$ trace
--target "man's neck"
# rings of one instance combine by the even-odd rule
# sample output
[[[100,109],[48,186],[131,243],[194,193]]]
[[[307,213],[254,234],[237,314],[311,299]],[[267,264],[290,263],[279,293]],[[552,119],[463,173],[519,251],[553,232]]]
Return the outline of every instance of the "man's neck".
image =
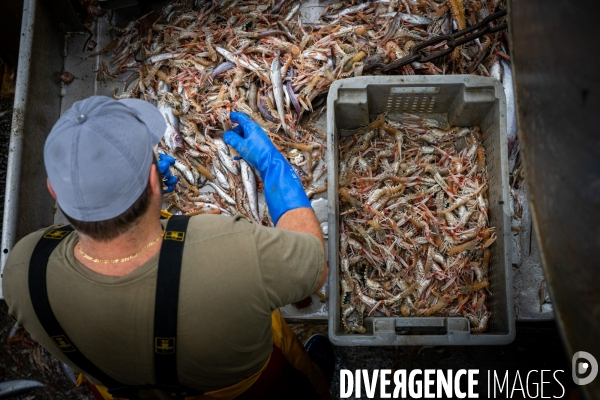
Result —
[[[142,265],[157,254],[161,250],[162,238],[140,253],[139,252],[158,238],[162,231],[162,226],[159,219],[155,213],[147,212],[136,226],[116,238],[109,241],[98,241],[80,233],[80,242],[74,247],[74,255],[77,260],[89,269],[100,274],[111,276],[122,276],[126,275]],[[100,260],[114,260],[126,258],[138,253],[138,255],[125,262],[108,263],[96,262],[87,259],[80,253],[79,248],[86,254],[92,258]]]

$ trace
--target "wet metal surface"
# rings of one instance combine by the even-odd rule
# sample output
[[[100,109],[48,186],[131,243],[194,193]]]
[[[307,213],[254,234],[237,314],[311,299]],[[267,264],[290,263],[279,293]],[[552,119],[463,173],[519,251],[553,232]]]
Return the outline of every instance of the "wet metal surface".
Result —
[[[518,321],[549,320],[554,319],[554,312],[546,286],[546,282],[541,263],[537,241],[531,215],[531,211],[526,194],[525,185],[517,191],[523,208],[522,219],[513,218],[513,225],[521,229],[517,232],[513,230],[513,275],[515,315]]]
[[[544,0],[512,0],[509,10],[512,56],[517,94],[518,120],[522,149],[524,153],[526,180],[541,259],[560,328],[565,339],[569,356],[581,350],[600,357],[600,342],[597,337],[600,330],[600,292],[597,287],[600,273],[600,154],[600,139],[597,113],[600,108],[600,84],[597,67],[600,55],[591,49],[597,47],[597,25],[596,2],[588,1],[553,2],[552,8]],[[582,387],[589,398],[600,398],[600,379],[596,378],[593,382]]]
[[[12,113],[3,114],[4,112],[12,108],[12,101],[7,99],[0,99],[0,189],[0,213],[3,214],[4,210],[4,198],[5,196],[4,189],[6,181],[6,167],[8,159],[8,148],[10,133],[10,128],[12,116]]]

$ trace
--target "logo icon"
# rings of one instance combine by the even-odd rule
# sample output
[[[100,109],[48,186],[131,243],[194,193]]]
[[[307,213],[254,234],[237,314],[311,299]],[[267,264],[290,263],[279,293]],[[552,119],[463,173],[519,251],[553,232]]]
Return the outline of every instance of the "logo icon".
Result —
[[[598,373],[598,363],[594,356],[587,352],[583,351],[578,351],[573,355],[572,360],[572,375],[574,382],[578,385],[586,385],[592,382],[596,377]]]
[[[53,230],[48,232],[44,235],[44,238],[49,239],[60,240],[72,231],[66,230]]]
[[[185,232],[173,231],[166,231],[164,236],[164,240],[169,240],[178,241],[182,242],[183,240],[184,242]]]
[[[175,338],[173,338],[155,337],[155,352],[159,354],[174,354],[175,352]]]
[[[75,347],[72,344],[66,336],[62,335],[57,335],[59,336],[53,336],[51,337],[54,342],[59,348],[63,353],[76,351]]]

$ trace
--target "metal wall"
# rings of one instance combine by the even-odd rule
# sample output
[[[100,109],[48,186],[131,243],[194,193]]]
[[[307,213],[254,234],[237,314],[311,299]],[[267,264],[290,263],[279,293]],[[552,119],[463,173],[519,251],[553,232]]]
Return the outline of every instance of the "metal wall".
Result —
[[[63,60],[62,54],[64,39],[63,35],[52,21],[50,11],[45,7],[34,0],[26,0],[23,13],[14,107],[8,162],[2,242],[2,267],[5,262],[7,254],[17,240],[41,227],[51,225],[54,219],[53,200],[45,188],[46,176],[43,161],[43,144],[47,135],[59,115],[61,82],[60,76],[62,72]]]
[[[600,237],[600,129],[597,116],[600,111],[600,80],[598,76],[598,40],[597,2],[585,1],[511,0],[509,11],[513,65],[517,95],[519,133],[526,170],[526,181],[542,260],[558,321],[570,358],[576,351],[587,351],[600,360]],[[582,387],[589,398],[600,398],[600,376],[590,384]]]

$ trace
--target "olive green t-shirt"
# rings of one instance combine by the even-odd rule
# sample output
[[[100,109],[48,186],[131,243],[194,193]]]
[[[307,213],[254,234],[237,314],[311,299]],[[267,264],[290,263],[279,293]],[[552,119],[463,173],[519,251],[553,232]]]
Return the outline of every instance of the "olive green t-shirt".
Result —
[[[266,362],[272,350],[271,335],[271,311],[277,308],[305,298],[316,289],[324,267],[324,252],[319,240],[312,235],[265,227],[249,222],[241,217],[211,216],[194,216],[189,222],[182,265],[177,324],[177,367],[180,384],[206,391],[234,384],[256,373]],[[125,384],[154,384],[153,341],[153,327],[158,255],[124,277],[105,276],[89,270],[74,258],[73,249],[78,241],[78,234],[74,231],[56,248],[49,260],[47,278],[49,301],[58,321],[80,351],[101,369]],[[33,248],[47,229],[30,234],[17,243],[10,254],[3,273],[3,289],[10,314],[43,346],[59,359],[78,371],[54,344],[40,325],[31,304],[28,288],[28,267]]]

